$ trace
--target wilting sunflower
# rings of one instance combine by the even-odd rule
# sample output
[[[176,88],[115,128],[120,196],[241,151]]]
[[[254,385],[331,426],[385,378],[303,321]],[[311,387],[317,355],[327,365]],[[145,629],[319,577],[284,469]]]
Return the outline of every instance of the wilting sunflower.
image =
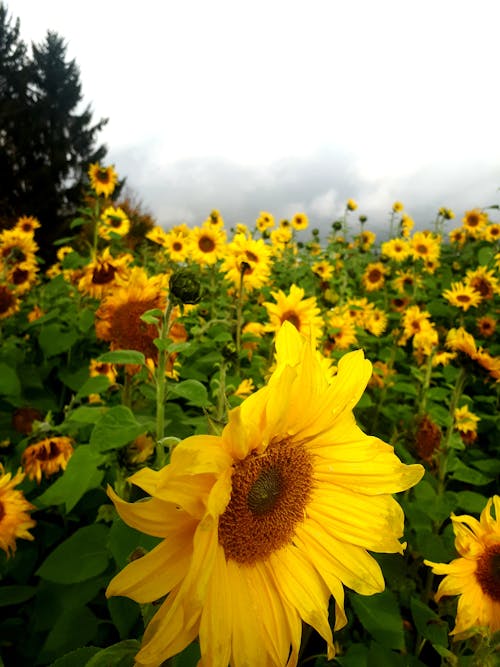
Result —
[[[215,264],[223,255],[225,248],[226,234],[222,228],[204,226],[202,227],[194,227],[191,231],[189,238],[189,249],[192,259],[197,263],[202,265],[206,264],[211,265]]]
[[[464,405],[454,410],[454,426],[459,432],[461,437],[465,444],[472,444],[477,438],[477,425],[480,420],[480,418],[469,410],[468,406]]]
[[[305,290],[292,283],[288,296],[282,290],[270,292],[277,303],[263,302],[271,322],[266,327],[267,331],[279,331],[283,322],[288,321],[295,326],[296,329],[307,337],[311,336],[315,340],[321,336],[323,328],[323,321],[315,297],[304,298]]]
[[[124,349],[142,352],[146,358],[156,361],[159,351],[153,342],[158,336],[157,327],[153,324],[149,324],[140,319],[145,312],[152,309],[165,309],[166,297],[163,288],[167,279],[166,277],[149,278],[141,267],[132,267],[128,282],[118,286],[104,298],[96,312],[96,334],[98,338],[110,342],[112,350]]]
[[[145,237],[153,242],[162,246],[165,246],[166,233],[164,229],[158,226],[155,226],[145,234]]]
[[[106,240],[110,240],[113,233],[121,237],[127,235],[130,229],[130,221],[126,213],[122,208],[118,207],[109,206],[104,211],[99,222],[98,231],[100,237]]]
[[[451,288],[443,291],[443,297],[447,299],[450,304],[460,308],[466,312],[471,307],[476,307],[482,300],[481,294],[471,286],[463,282],[455,282],[451,284]]]
[[[36,259],[35,255],[39,248],[35,241],[32,233],[27,233],[15,228],[13,229],[6,229],[0,232],[0,260],[9,268],[20,263],[26,262],[35,263]]]
[[[11,472],[5,473],[3,466],[0,463],[0,548],[5,552],[8,557],[16,552],[16,538],[31,540],[35,539],[28,531],[35,526],[36,522],[32,519],[28,513],[36,508],[26,500],[22,491],[14,489],[23,481],[25,474],[19,469],[13,478]]]
[[[109,166],[105,167],[98,164],[98,162],[90,165],[88,172],[91,186],[98,196],[102,195],[106,197],[110,196],[113,192],[118,182],[118,176],[113,167],[114,166]]]
[[[436,563],[426,560],[425,564],[431,567],[435,574],[446,575],[439,585],[435,598],[438,602],[442,597],[459,595],[455,625],[451,635],[459,635],[474,628],[486,628],[493,632],[500,631],[500,497],[496,495],[489,499],[478,520],[470,515],[451,516],[455,538],[455,548],[460,556],[448,564]],[[493,506],[495,517],[490,513]]]
[[[362,277],[362,283],[366,291],[370,292],[378,290],[384,285],[387,268],[380,262],[375,262],[367,265],[367,266]]]
[[[474,238],[479,238],[482,234],[488,222],[488,217],[487,213],[483,212],[479,208],[475,208],[466,212],[462,220],[463,228],[467,233],[470,236]]]
[[[78,283],[78,287],[79,291],[94,298],[101,298],[119,284],[127,281],[130,269],[129,264],[133,261],[133,257],[128,254],[121,255],[116,258],[112,256],[108,247],[106,247],[101,255],[96,256],[84,269],[83,274]]]
[[[385,589],[381,568],[368,551],[402,554],[403,512],[391,494],[410,488],[420,480],[424,471],[420,465],[403,465],[395,455],[392,447],[360,430],[351,411],[361,396],[372,371],[361,350],[344,356],[333,379],[328,379],[312,344],[286,322],[277,337],[277,364],[268,384],[229,413],[229,422],[220,436],[192,436],[176,445],[170,464],[159,471],[144,469],[128,479],[152,497],[135,505],[122,501],[110,488],[109,493],[122,519],[135,528],[164,539],[151,552],[127,565],[110,583],[106,595],[129,596],[141,604],[166,597],[146,629],[135,664],[145,667],[157,666],[199,637],[202,664],[215,666],[272,665],[297,665],[302,620],[314,627],[327,643],[329,658],[335,654],[328,614],[330,595],[335,599],[335,630],[347,624],[344,609],[344,585],[366,596]]]
[[[40,441],[30,445],[24,450],[22,457],[22,464],[29,479],[36,479],[38,484],[41,482],[42,476],[49,477],[61,470],[65,470],[68,462],[73,452],[73,448],[71,439],[65,436],[57,436],[53,437],[48,437]]]
[[[457,328],[452,328],[448,331],[445,344],[448,349],[457,352],[462,352],[473,359],[476,356],[477,352],[476,344],[473,336],[462,327]]]

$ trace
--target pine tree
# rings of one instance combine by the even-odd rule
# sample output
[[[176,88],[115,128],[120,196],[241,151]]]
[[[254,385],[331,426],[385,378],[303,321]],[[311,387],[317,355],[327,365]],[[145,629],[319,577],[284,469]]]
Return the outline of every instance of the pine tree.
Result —
[[[52,259],[54,253],[53,242],[63,235],[80,202],[89,164],[103,159],[106,154],[106,146],[96,146],[97,136],[108,120],[104,118],[93,125],[90,105],[81,110],[82,94],[79,69],[74,60],[67,60],[67,48],[63,38],[50,30],[41,44],[33,44],[31,57],[26,56],[26,47],[19,38],[19,21],[12,27],[4,4],[0,2],[0,85],[4,82],[1,76],[5,69],[5,84],[0,90],[0,163],[7,178],[0,179],[0,221],[7,227],[20,215],[35,215],[43,225],[36,233],[45,258]]]

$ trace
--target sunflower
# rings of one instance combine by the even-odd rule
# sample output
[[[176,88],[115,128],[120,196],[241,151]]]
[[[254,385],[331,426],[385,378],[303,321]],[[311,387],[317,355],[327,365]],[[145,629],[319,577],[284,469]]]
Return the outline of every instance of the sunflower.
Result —
[[[482,299],[487,300],[491,300],[496,295],[500,294],[500,286],[497,278],[494,274],[494,270],[489,270],[484,266],[480,266],[475,269],[467,269],[465,282],[480,294]]]
[[[247,322],[242,329],[242,349],[246,350],[249,359],[251,359],[259,344],[258,340],[262,338],[266,331],[265,325],[259,322]]]
[[[414,259],[422,259],[426,261],[430,260],[435,261],[439,259],[441,247],[441,237],[428,232],[422,231],[424,232],[415,232],[410,240],[410,249]]]
[[[265,211],[261,211],[256,221],[256,228],[261,232],[263,232],[274,226],[275,220],[273,215]]]
[[[98,229],[99,236],[106,240],[110,240],[113,233],[121,237],[127,235],[130,229],[130,221],[126,213],[122,208],[118,207],[109,206],[104,211],[101,217]]]
[[[290,247],[293,236],[291,227],[282,226],[280,222],[280,227],[274,230],[270,233],[271,243],[272,241],[273,250],[279,254],[288,247]]]
[[[170,231],[165,235],[163,244],[167,254],[172,261],[178,263],[182,263],[187,259],[189,252],[189,244],[187,238],[182,232]]]
[[[466,405],[454,410],[454,426],[459,432],[461,437],[465,444],[472,444],[477,438],[477,425],[480,420],[480,418],[469,410],[468,406]]]
[[[324,260],[320,260],[312,265],[311,269],[314,274],[321,278],[321,280],[326,282],[330,280],[334,273],[334,269],[332,265],[328,261]]]
[[[199,264],[213,265],[222,257],[225,247],[226,236],[224,230],[214,227],[194,227],[191,231],[189,238],[189,248],[192,259]]]
[[[16,538],[31,540],[35,539],[28,531],[35,526],[36,522],[32,519],[28,513],[36,508],[26,500],[22,491],[14,489],[23,481],[25,476],[20,468],[13,478],[10,472],[6,473],[1,463],[0,466],[0,547],[8,557],[16,552]]]
[[[16,295],[13,287],[4,284],[0,284],[0,320],[9,317],[19,311],[20,305],[19,299]]]
[[[423,562],[430,567],[435,574],[446,575],[439,585],[435,598],[438,602],[442,597],[459,595],[455,624],[452,635],[459,635],[474,628],[488,628],[492,633],[500,631],[500,497],[496,495],[489,499],[478,520],[472,516],[464,515],[458,516],[450,515],[455,535],[455,548],[460,556],[448,564],[436,563],[427,560]],[[490,510],[494,507],[495,518]]]
[[[329,659],[335,654],[328,614],[329,596],[335,597],[335,630],[346,625],[343,585],[367,596],[385,589],[380,567],[369,552],[401,553],[404,515],[392,494],[409,488],[419,481],[424,471],[420,465],[403,465],[395,455],[392,447],[358,429],[352,411],[362,394],[371,373],[371,365],[358,350],[340,360],[337,374],[329,383],[313,346],[286,323],[277,336],[277,364],[268,384],[229,413],[229,422],[220,436],[192,436],[175,446],[170,464],[158,472],[145,468],[128,479],[152,497],[135,505],[122,501],[112,490],[108,491],[122,519],[133,527],[164,539],[150,553],[131,563],[110,582],[106,595],[129,596],[141,604],[167,596],[148,626],[135,662],[144,667],[153,667],[177,653],[198,636],[203,665],[297,665],[302,620],[314,627],[327,643]]]
[[[234,393],[235,396],[244,397],[248,396],[255,391],[255,387],[252,378],[244,378],[239,384]]]
[[[491,242],[497,242],[500,238],[500,223],[492,223],[487,226],[484,230],[483,237],[486,241]]]
[[[142,352],[146,358],[156,361],[159,351],[153,341],[159,336],[156,325],[144,322],[140,317],[147,311],[153,309],[164,309],[166,301],[162,280],[155,278],[149,278],[143,269],[139,267],[132,267],[128,282],[118,286],[104,298],[96,312],[96,334],[98,338],[110,342],[112,350],[134,350]]]
[[[466,312],[471,307],[476,307],[482,300],[481,294],[469,285],[463,282],[455,282],[451,284],[451,288],[443,291],[443,297],[447,299],[449,303],[457,307],[459,307]]]
[[[16,294],[23,294],[31,289],[32,286],[36,283],[38,270],[38,266],[33,262],[22,262],[12,266],[8,271],[6,276],[8,281],[13,287]]]
[[[375,336],[379,337],[383,334],[387,327],[387,316],[383,310],[374,307],[367,312],[366,315],[365,329],[370,333]]]
[[[327,356],[334,350],[345,350],[357,343],[356,330],[354,323],[347,311],[341,311],[335,310],[327,317],[327,338],[323,350]]]
[[[404,238],[408,238],[410,235],[410,233],[414,226],[414,221],[408,214],[403,214],[401,218],[401,223],[400,221],[401,229],[401,233]]]
[[[106,247],[100,256],[96,256],[84,269],[83,274],[78,283],[78,290],[82,293],[90,296],[94,298],[101,298],[119,284],[127,281],[130,270],[128,265],[132,262],[133,258],[130,254],[124,254],[116,258],[112,256],[108,247]]]
[[[495,333],[496,329],[496,321],[493,317],[489,316],[483,316],[478,319],[476,323],[477,329],[480,337],[487,338],[491,337]]]
[[[440,207],[438,213],[438,215],[446,220],[450,220],[454,218],[455,218],[455,214],[451,209],[444,207]]]
[[[282,290],[270,292],[277,303],[265,302],[263,304],[266,309],[271,322],[266,326],[266,330],[278,332],[285,321],[289,321],[301,333],[315,340],[321,336],[323,328],[323,322],[315,297],[304,298],[305,290],[292,283],[288,296]]]
[[[448,331],[445,344],[448,349],[457,352],[462,352],[471,358],[475,358],[477,351],[476,343],[473,336],[466,331],[462,326],[458,328],[452,328]]]
[[[405,294],[409,291],[413,290],[421,285],[421,278],[412,271],[404,271],[400,270],[396,272],[396,277],[392,280],[392,284],[397,291],[401,294]]]
[[[106,197],[110,196],[113,192],[118,182],[118,176],[113,166],[106,166],[108,167],[101,166],[97,163],[95,163],[90,165],[88,172],[91,186],[97,195],[102,195]]]
[[[33,233],[26,233],[15,228],[3,230],[0,234],[0,260],[9,268],[20,263],[26,262],[35,263],[36,259],[35,255],[39,248],[33,237]]]
[[[475,208],[466,212],[462,220],[463,228],[470,237],[477,238],[481,237],[484,230],[488,222],[488,217],[487,213],[483,212],[479,208]]]
[[[41,226],[37,218],[32,216],[22,216],[18,218],[14,229],[28,234],[34,234],[35,230]]]
[[[73,448],[71,439],[65,436],[58,436],[54,437],[48,437],[40,441],[30,445],[24,450],[21,461],[25,471],[29,479],[36,479],[38,484],[41,482],[42,476],[49,477],[61,470],[65,470],[68,462],[73,452]]]
[[[430,340],[437,342],[437,335],[433,325],[430,321],[430,313],[427,311],[423,311],[417,306],[410,306],[405,312],[402,319],[403,329],[403,335],[399,342],[400,345],[405,345],[410,338],[413,338],[413,345],[417,348],[423,346],[427,348]]]
[[[363,252],[367,252],[373,245],[376,239],[376,234],[368,230],[363,230],[356,238],[356,242],[357,244]]]
[[[395,201],[392,206],[392,211],[395,213],[399,213],[403,211],[404,207],[403,203],[399,201]]]
[[[378,290],[382,288],[385,282],[385,277],[388,269],[380,262],[375,262],[367,265],[367,266],[362,277],[362,283],[366,291],[370,292]]]
[[[220,229],[224,228],[224,221],[219,211],[214,209],[211,212],[208,217],[203,224],[204,227],[210,227]]]
[[[295,213],[291,220],[291,224],[294,229],[298,231],[305,230],[308,226],[309,223],[307,215],[304,213]]]
[[[107,377],[111,385],[115,384],[117,376],[117,371],[114,365],[106,362],[102,362],[92,359],[89,365],[89,373],[90,377],[95,377],[102,376]]]
[[[449,232],[450,242],[455,244],[461,248],[465,243],[467,239],[467,235],[463,228],[457,228]]]
[[[244,287],[247,290],[259,289],[268,283],[271,270],[270,257],[270,247],[261,239],[256,240],[249,238],[242,234],[236,234],[232,242],[228,245],[225,259],[222,265],[221,270],[225,273],[227,278],[235,285],[239,287],[242,274],[243,274]]]
[[[161,246],[165,246],[166,234],[165,230],[159,226],[155,226],[145,234],[145,238]]]
[[[358,207],[358,206],[357,202],[353,199],[348,199],[346,203],[346,209],[349,211],[355,211]]]

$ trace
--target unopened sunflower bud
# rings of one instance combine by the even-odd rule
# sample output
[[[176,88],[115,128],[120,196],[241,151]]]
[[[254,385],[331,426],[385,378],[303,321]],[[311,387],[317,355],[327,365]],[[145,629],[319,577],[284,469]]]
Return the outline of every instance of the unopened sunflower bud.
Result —
[[[339,221],[334,221],[332,225],[333,230],[337,231],[341,230],[342,226],[342,223]]]
[[[170,289],[170,294],[178,301],[185,304],[196,304],[201,300],[202,294],[202,287],[199,279],[190,269],[180,269],[171,276],[169,285]]]

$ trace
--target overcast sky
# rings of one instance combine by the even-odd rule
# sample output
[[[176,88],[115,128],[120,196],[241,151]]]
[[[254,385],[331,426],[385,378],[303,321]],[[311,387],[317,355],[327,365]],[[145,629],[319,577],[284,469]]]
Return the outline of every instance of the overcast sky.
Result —
[[[144,0],[140,2],[127,0],[12,0],[6,3],[13,17],[20,17],[23,40],[41,42],[49,28],[67,40],[69,58],[74,58],[80,69],[84,100],[92,105],[95,120],[108,116],[109,122],[99,138],[108,146],[108,159],[164,228],[184,221],[199,225],[213,208],[219,209],[229,226],[236,222],[253,223],[261,210],[268,210],[279,219],[304,210],[314,225],[326,230],[350,198],[355,198],[371,229],[383,229],[393,202],[400,199],[419,227],[430,226],[440,205],[454,209],[459,223],[465,209],[500,203],[499,61],[498,30],[500,11],[499,0],[300,0]]]

